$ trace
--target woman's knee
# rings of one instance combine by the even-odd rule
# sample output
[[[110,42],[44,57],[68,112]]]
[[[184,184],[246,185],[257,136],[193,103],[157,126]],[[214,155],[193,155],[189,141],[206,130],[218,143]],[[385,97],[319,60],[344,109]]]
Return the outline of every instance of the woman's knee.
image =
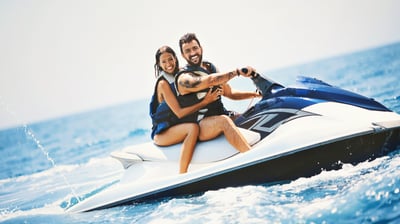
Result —
[[[188,123],[187,126],[188,134],[197,135],[199,134],[200,130],[199,124],[195,123]]]

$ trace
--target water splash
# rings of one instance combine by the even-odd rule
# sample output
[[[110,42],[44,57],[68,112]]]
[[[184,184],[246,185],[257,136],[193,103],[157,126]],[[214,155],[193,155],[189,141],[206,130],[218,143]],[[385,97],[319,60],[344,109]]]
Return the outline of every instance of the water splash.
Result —
[[[57,166],[54,160],[50,155],[48,150],[41,144],[39,140],[35,135],[32,129],[28,126],[27,122],[22,121],[13,110],[11,110],[7,103],[3,100],[2,96],[0,96],[0,108],[3,108],[7,114],[9,114],[16,123],[23,127],[25,135],[31,139],[32,139],[35,144],[36,144],[37,148],[41,150],[42,153],[51,164],[53,168],[57,168]],[[60,174],[68,188],[71,190],[71,194],[75,197],[78,202],[80,202],[80,200],[71,184],[67,178],[64,174]]]
[[[36,137],[33,132],[29,127],[27,124],[23,124],[25,134],[31,138],[42,152],[46,158],[51,164],[53,168],[57,168],[57,166],[55,162],[51,157],[49,154],[48,149],[47,151]],[[61,174],[62,177],[65,183],[70,189],[73,196],[79,203],[80,201],[80,200],[71,184],[70,183],[67,178],[64,174]]]

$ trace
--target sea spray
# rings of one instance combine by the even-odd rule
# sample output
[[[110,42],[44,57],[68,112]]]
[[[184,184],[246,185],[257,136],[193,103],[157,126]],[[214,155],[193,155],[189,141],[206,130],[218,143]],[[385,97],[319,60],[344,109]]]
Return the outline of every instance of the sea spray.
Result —
[[[4,109],[6,112],[8,114],[15,120],[17,124],[19,124],[23,127],[25,135],[29,138],[36,144],[37,148],[41,150],[42,153],[51,164],[53,168],[57,168],[57,166],[54,160],[50,155],[48,150],[41,144],[39,140],[35,135],[33,131],[28,125],[27,123],[22,121],[13,110],[11,110],[9,106],[5,102],[1,96],[0,97],[0,107]],[[70,183],[65,175],[61,173],[60,175],[61,175],[64,181],[67,186],[71,191],[71,193],[75,199],[79,202],[80,200],[71,184]]]

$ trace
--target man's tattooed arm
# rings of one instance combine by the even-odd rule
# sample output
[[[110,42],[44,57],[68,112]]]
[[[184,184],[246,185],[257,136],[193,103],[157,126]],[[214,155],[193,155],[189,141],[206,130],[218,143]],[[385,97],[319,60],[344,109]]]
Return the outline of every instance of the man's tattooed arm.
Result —
[[[193,75],[194,74],[187,74],[191,76],[189,77],[181,77],[183,78],[179,80],[179,85],[180,85],[186,88],[194,88],[198,87],[199,84],[201,84],[201,77]]]
[[[238,72],[233,71],[235,72],[219,73],[214,73],[207,76],[197,76],[193,74],[189,73],[182,74],[179,78],[178,81],[178,85],[182,88],[179,88],[182,93],[193,92],[214,86],[221,85],[227,82],[234,77],[238,75]]]
[[[229,81],[231,79],[236,76],[234,73],[235,72],[229,72],[225,73],[217,73],[211,76],[210,77],[209,82],[208,84],[212,86],[217,85],[219,85]]]

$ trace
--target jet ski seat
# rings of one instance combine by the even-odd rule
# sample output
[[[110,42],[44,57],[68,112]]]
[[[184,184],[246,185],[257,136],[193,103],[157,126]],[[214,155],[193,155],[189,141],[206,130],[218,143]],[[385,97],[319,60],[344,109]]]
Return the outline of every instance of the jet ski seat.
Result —
[[[151,142],[147,142],[139,145],[129,146],[118,151],[112,152],[110,156],[120,161],[125,169],[137,162],[152,161],[179,162],[181,148],[181,144],[164,147],[158,146]],[[229,144],[224,136],[220,136],[215,139],[208,141],[200,142],[196,145],[194,154],[191,163],[206,163],[219,161],[230,157],[239,153],[236,149]],[[239,127],[239,129],[244,137],[251,146],[257,143],[261,137],[259,133],[245,129]]]

